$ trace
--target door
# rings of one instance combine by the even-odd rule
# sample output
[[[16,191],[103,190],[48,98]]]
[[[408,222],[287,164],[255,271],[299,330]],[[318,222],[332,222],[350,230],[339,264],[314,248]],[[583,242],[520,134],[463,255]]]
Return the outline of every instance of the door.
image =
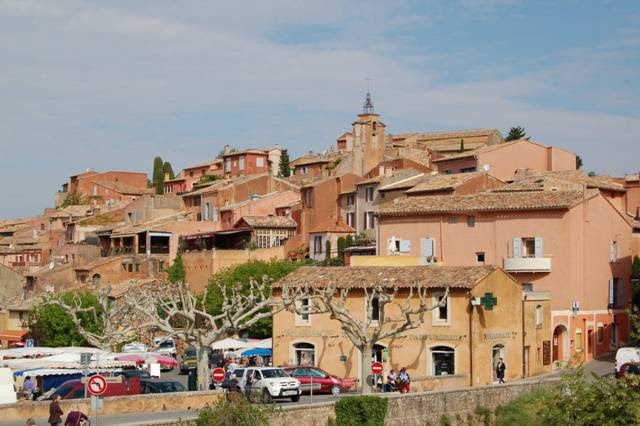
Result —
[[[593,330],[588,330],[587,350],[589,356],[591,356],[593,352],[593,341],[594,343],[593,336]]]
[[[498,382],[498,380],[496,372],[496,367],[500,359],[504,360],[505,359],[504,352],[504,346],[502,345],[494,345],[492,349],[492,366],[491,364],[492,372],[492,377],[494,382]]]

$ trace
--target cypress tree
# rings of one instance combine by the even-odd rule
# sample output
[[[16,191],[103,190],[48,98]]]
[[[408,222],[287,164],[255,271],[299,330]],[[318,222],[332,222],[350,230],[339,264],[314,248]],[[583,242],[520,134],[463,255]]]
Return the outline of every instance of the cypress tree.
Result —
[[[173,172],[172,166],[170,162],[166,161],[163,165],[163,178],[168,172],[169,178],[170,179],[174,179],[175,177],[174,170]]]
[[[279,174],[280,177],[289,177],[290,175],[290,160],[289,156],[288,151],[287,149],[283,149],[281,153],[280,163]]]
[[[163,173],[163,168],[164,164],[161,157],[157,156],[154,160],[153,167],[153,183],[155,187],[155,192],[160,195],[164,193],[163,180],[164,182]]]

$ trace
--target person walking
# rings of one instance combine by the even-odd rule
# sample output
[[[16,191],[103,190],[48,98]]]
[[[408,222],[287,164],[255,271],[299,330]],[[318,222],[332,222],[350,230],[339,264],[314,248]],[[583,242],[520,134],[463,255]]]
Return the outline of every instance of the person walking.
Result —
[[[506,366],[502,358],[499,358],[498,362],[496,365],[496,376],[498,379],[498,383],[500,384],[504,384],[504,378]]]
[[[64,426],[84,426],[88,424],[89,420],[88,416],[81,412],[79,406],[76,406],[74,411],[68,413]]]
[[[51,426],[59,426],[62,421],[62,415],[64,414],[60,406],[59,402],[61,398],[59,394],[55,394],[54,398],[50,405],[49,410],[50,414],[48,422]]]

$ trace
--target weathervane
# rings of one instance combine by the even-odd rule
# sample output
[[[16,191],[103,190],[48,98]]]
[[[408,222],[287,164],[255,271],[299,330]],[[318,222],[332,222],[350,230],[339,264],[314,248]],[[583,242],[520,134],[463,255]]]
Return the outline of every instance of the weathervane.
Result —
[[[367,83],[367,92],[363,110],[364,114],[373,114],[374,112],[374,108],[373,103],[371,97],[370,88],[370,84],[371,78],[368,77],[365,79]]]

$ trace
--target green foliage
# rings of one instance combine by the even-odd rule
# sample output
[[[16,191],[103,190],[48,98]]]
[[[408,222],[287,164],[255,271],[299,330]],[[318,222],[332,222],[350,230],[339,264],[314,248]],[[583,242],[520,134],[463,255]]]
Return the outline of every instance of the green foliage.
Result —
[[[160,156],[154,158],[153,166],[153,170],[152,181],[155,186],[155,190],[156,194],[162,195],[164,192],[164,187],[163,183],[164,181],[163,170],[164,164]]]
[[[464,139],[461,139],[460,144],[460,152],[464,152],[465,149],[464,144]]]
[[[167,270],[168,274],[168,278],[171,283],[175,283],[180,282],[184,283],[186,276],[186,272],[184,264],[182,257],[180,253],[178,253],[174,261],[171,265]]]
[[[217,403],[211,406],[206,406],[198,411],[198,417],[196,421],[196,426],[238,426],[242,425],[261,426],[268,426],[269,422],[269,413],[274,409],[249,403],[244,397],[239,397],[234,401],[228,401],[224,398],[219,399]]]
[[[222,295],[217,284],[220,283],[224,288],[228,288],[239,283],[248,291],[250,279],[261,280],[266,276],[275,281],[280,279],[307,263],[308,262],[293,262],[286,260],[281,260],[273,259],[269,262],[259,261],[255,261],[241,264],[214,274],[209,281],[208,293],[205,302],[205,306],[208,312],[215,314],[221,312],[222,300]],[[263,338],[270,337],[272,333],[272,322],[271,318],[266,318],[255,324],[249,331],[250,336]]]
[[[342,398],[335,404],[336,422],[336,426],[380,426],[384,425],[384,421],[387,413],[388,403],[388,399],[371,396],[350,396]]]
[[[544,408],[545,401],[549,398],[550,393],[549,389],[541,388],[531,392],[520,396],[509,403],[498,407],[495,411],[495,415],[494,426],[524,425],[531,426],[542,426],[542,419],[539,414]]]
[[[325,261],[321,262],[324,266],[345,266],[345,262],[344,258],[336,257],[328,259],[325,259]]]
[[[65,198],[61,206],[62,208],[74,205],[80,205],[85,204],[85,198],[81,192],[74,191],[70,191]]]
[[[635,278],[640,278],[640,258],[636,254],[633,259],[631,276]]]
[[[596,172],[594,171],[590,171],[589,173],[588,171],[588,176],[590,177],[594,177],[596,176]]]
[[[59,347],[74,346],[86,346],[87,342],[77,331],[76,327],[71,317],[63,308],[58,305],[49,303],[46,301],[32,308],[29,315],[29,336],[35,340],[37,346]],[[96,312],[102,312],[97,298],[94,294],[87,292],[78,293],[82,307],[95,307]],[[83,328],[91,332],[95,332],[99,331],[99,325],[97,324],[92,312],[79,313]],[[61,297],[68,306],[73,303],[74,292],[66,292]]]
[[[578,155],[576,155],[576,170],[577,170],[581,169],[583,165],[583,161],[581,157]]]
[[[362,231],[355,236],[353,240],[353,245],[356,246],[367,246],[374,245],[374,241],[368,237],[364,231]]]
[[[353,236],[354,235],[348,234],[346,237],[346,247],[352,247],[354,245]]]
[[[338,257],[342,259],[344,259],[345,256],[346,240],[344,237],[339,237],[337,241],[337,245]]]
[[[201,184],[203,184],[215,181],[223,178],[219,177],[221,176],[213,175],[203,175],[199,181],[198,183]]]
[[[516,127],[511,127],[507,136],[504,141],[511,141],[521,139],[525,137],[526,135],[525,128],[520,126],[514,126]]]
[[[331,242],[328,238],[325,243],[325,261],[327,261],[328,262],[331,258]]]
[[[167,161],[163,163],[163,181],[164,183],[164,178],[167,173],[169,178],[170,179],[174,179],[175,177],[174,171],[173,171],[171,163]]]
[[[283,149],[281,153],[280,163],[279,170],[279,176],[282,177],[289,177],[291,173],[290,166],[290,158],[287,149]]]
[[[440,426],[451,426],[452,424],[452,423],[448,416],[447,416],[443,414],[440,418],[439,423]]]

